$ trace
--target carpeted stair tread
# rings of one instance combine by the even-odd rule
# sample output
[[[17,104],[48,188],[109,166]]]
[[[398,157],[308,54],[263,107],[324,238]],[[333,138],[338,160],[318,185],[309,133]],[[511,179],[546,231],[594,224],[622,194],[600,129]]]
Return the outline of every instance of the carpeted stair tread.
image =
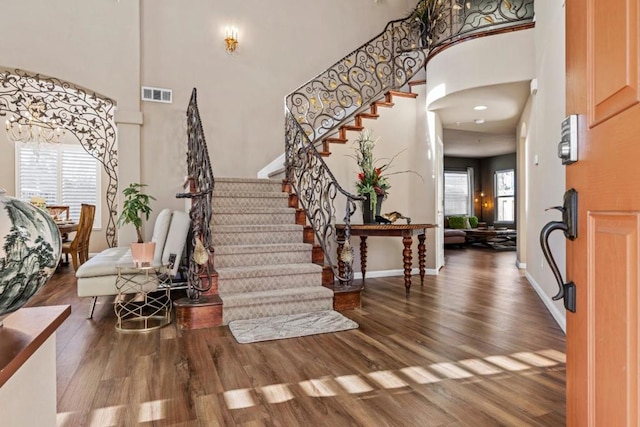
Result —
[[[310,263],[306,264],[282,264],[276,265],[254,266],[229,267],[216,269],[218,276],[218,280],[240,279],[258,277],[267,277],[304,274],[313,273],[322,273],[322,266],[315,264]]]
[[[215,213],[212,217],[211,226],[228,225],[262,225],[285,224],[295,224],[296,218],[295,210],[287,211],[283,213],[278,212],[274,213],[264,212],[253,213],[247,212],[241,212],[219,213],[221,209],[214,208]],[[242,209],[234,208],[237,211]]]
[[[223,191],[243,192],[245,191],[282,192],[282,181],[254,178],[217,178],[215,181],[215,185],[214,190]]]
[[[215,246],[215,254],[216,256],[228,254],[254,254],[268,252],[266,253],[281,252],[306,251],[312,251],[312,245],[305,243],[287,243],[285,244],[274,244],[252,245],[227,245]]]
[[[240,208],[236,206],[230,207],[222,207],[216,210],[213,214],[212,218],[214,219],[219,216],[223,215],[234,214],[262,214],[266,215],[271,214],[295,214],[296,210],[295,208],[283,207],[262,207],[244,208]]]
[[[250,245],[273,244],[298,243],[303,241],[303,226],[294,224],[265,224],[260,225],[232,225],[214,226],[212,229],[212,241],[214,246],[221,245]]]
[[[216,233],[255,233],[278,232],[300,232],[304,229],[302,225],[292,224],[271,224],[267,225],[213,225],[212,230]],[[302,238],[302,234],[300,234],[300,238]]]
[[[268,304],[279,302],[293,302],[307,300],[311,300],[328,298],[332,303],[333,295],[333,291],[325,287],[319,285],[315,287],[307,287],[291,288],[276,290],[237,293],[229,294],[220,294],[225,309],[227,308],[243,306],[250,306]]]
[[[278,199],[283,199],[288,200],[289,194],[282,192],[272,192],[250,191],[224,191],[214,190],[212,194],[213,200],[216,198],[233,198],[237,199],[250,198],[256,198],[265,199],[269,198]]]
[[[253,183],[257,184],[268,183],[273,184],[282,185],[282,182],[278,180],[274,180],[261,178],[239,177],[215,177],[215,184],[226,183]]]
[[[256,265],[237,267],[229,267],[217,268],[218,278],[218,289],[220,294],[228,294],[244,292],[264,291],[300,287],[315,287],[322,283],[322,266],[310,263],[302,263],[298,264]]]

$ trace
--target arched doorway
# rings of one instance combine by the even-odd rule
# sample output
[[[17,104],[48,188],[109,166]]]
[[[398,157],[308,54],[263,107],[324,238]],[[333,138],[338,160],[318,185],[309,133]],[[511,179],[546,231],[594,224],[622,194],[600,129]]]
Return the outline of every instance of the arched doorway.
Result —
[[[85,150],[102,164],[107,177],[107,184],[105,193],[106,205],[109,212],[106,230],[106,238],[108,245],[112,247],[117,245],[116,226],[117,207],[116,202],[118,184],[117,163],[116,130],[114,117],[115,109],[115,102],[109,98],[62,80],[37,74],[33,74],[20,70],[0,70],[0,116],[10,115],[17,124],[28,124],[45,127],[55,122],[55,126],[65,130],[75,137]],[[32,115],[33,106],[37,103],[44,107],[39,112],[38,118]]]

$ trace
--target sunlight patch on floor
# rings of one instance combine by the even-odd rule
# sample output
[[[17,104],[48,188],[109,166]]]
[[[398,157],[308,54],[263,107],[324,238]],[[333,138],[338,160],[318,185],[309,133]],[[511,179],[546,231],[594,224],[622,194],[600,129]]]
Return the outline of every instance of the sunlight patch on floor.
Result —
[[[125,410],[126,406],[122,405],[108,407],[95,409],[91,413],[89,424],[89,426],[94,427],[111,426],[115,426],[119,425],[119,421],[124,417],[119,413]]]
[[[138,422],[142,423],[147,422],[164,419],[165,417],[165,408],[166,400],[157,400],[153,401],[143,402],[140,406],[138,414]]]
[[[566,354],[563,353],[556,350],[551,349],[547,349],[547,350],[538,351],[537,353],[543,356],[551,359],[561,363],[566,363]]]
[[[313,379],[308,381],[303,381],[299,383],[300,386],[307,395],[311,397],[329,397],[337,395],[336,391],[332,387],[329,379]]]
[[[388,389],[399,388],[408,386],[408,383],[407,383],[401,379],[391,371],[376,371],[368,374],[369,377],[379,384],[382,388]]]
[[[241,409],[250,407],[255,406],[255,402],[251,393],[251,389],[237,389],[235,390],[225,391],[223,395],[226,404],[229,409]]]
[[[373,390],[373,387],[372,387],[358,375],[346,375],[344,376],[336,377],[335,379],[345,391],[349,394],[357,394],[369,392]]]
[[[474,376],[473,374],[459,367],[452,363],[439,363],[428,366],[433,370],[446,377],[454,379],[468,378]]]
[[[478,375],[494,375],[503,372],[502,370],[481,360],[477,359],[469,359],[458,362],[462,365],[467,369],[474,372]]]
[[[277,384],[261,387],[260,390],[267,400],[267,402],[272,404],[276,403],[280,403],[294,399],[294,396],[290,390],[288,384]]]
[[[431,373],[424,368],[418,366],[414,366],[400,369],[400,373],[401,372],[413,381],[418,384],[427,384],[436,382],[441,381],[441,378]]]
[[[57,413],[56,420],[56,425],[59,427],[72,427],[71,421],[73,417],[77,412],[63,412],[61,413]]]
[[[538,367],[546,367],[553,366],[557,364],[557,362],[535,354],[530,352],[523,352],[519,353],[512,354],[512,357],[530,365]]]
[[[490,356],[485,358],[485,360],[494,364],[508,371],[520,371],[525,370],[530,368],[530,366],[519,362],[507,356]]]

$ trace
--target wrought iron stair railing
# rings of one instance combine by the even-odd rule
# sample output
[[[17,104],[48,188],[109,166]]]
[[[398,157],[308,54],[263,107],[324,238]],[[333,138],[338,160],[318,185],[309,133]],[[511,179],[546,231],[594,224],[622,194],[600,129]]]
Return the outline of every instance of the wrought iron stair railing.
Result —
[[[215,183],[202,124],[197,103],[197,91],[194,87],[187,110],[187,126],[188,148],[187,156],[188,192],[184,193],[178,193],[175,197],[191,199],[190,215],[191,223],[191,240],[187,249],[189,267],[187,295],[191,301],[198,300],[201,294],[211,289],[212,285],[212,263],[210,258],[213,254],[213,248],[210,224],[212,212],[211,201]]]
[[[348,242],[350,231],[350,219],[356,209],[356,203],[364,198],[347,192],[341,187],[316,149],[315,144],[336,130],[346,120],[382,96],[386,91],[402,87],[424,65],[426,57],[420,42],[422,23],[410,17],[389,22],[383,32],[346,56],[322,73],[286,97],[285,102],[285,175],[293,187],[322,248],[327,262],[331,267],[336,278],[343,283],[350,283],[353,278],[351,249],[347,243],[340,259],[344,264],[344,275],[340,275],[337,266],[339,261],[335,249],[336,198],[340,196],[340,203],[344,204],[345,234]]]
[[[533,18],[533,0],[421,0],[407,18],[389,22],[382,33],[349,54],[290,94],[285,99],[285,175],[297,195],[335,277],[342,283],[350,284],[353,278],[352,251],[348,243],[350,232],[350,219],[356,209],[356,203],[364,198],[345,191],[336,180],[315,147],[322,139],[332,134],[349,119],[383,96],[385,92],[402,87],[440,50],[467,37],[530,24]],[[345,237],[348,241],[342,254],[336,255],[336,200],[344,204]],[[339,260],[344,264],[344,274],[340,276],[337,266]]]

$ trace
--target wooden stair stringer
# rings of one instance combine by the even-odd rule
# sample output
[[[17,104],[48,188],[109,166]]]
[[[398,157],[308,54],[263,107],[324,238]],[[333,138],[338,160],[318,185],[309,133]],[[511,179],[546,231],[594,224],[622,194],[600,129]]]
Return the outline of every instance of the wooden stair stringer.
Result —
[[[317,152],[322,156],[327,157],[331,155],[330,146],[331,143],[345,144],[348,142],[347,131],[354,131],[361,132],[364,128],[363,119],[376,120],[380,117],[379,108],[391,108],[396,104],[392,101],[394,97],[410,98],[415,99],[419,95],[411,92],[411,87],[420,84],[426,84],[426,80],[418,80],[414,82],[409,82],[409,92],[394,90],[390,90],[385,93],[383,98],[375,101],[370,104],[368,112],[362,112],[355,115],[352,124],[344,124],[338,128],[338,136],[325,137],[322,141],[322,151]]]

